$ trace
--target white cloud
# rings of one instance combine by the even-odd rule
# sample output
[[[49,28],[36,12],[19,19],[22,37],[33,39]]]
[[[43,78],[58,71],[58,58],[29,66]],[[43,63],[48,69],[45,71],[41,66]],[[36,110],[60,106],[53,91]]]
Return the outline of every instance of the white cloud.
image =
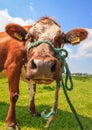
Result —
[[[92,56],[92,29],[86,29],[88,32],[89,33],[87,39],[86,39],[79,44],[76,52],[74,53],[72,49],[71,48],[70,57],[73,58],[91,58]]]
[[[29,7],[31,12],[35,11],[34,10],[33,4],[34,3],[30,2],[30,6]]]
[[[73,52],[72,53],[72,48],[70,48],[66,46],[64,48],[68,51],[69,57],[71,57]]]
[[[7,9],[3,10],[0,10],[0,31],[4,31],[4,28],[6,24],[11,23],[15,23],[19,24],[23,26],[25,25],[29,25],[33,23],[34,21],[31,19],[24,20],[20,17],[13,17],[9,15],[11,14],[9,14]]]

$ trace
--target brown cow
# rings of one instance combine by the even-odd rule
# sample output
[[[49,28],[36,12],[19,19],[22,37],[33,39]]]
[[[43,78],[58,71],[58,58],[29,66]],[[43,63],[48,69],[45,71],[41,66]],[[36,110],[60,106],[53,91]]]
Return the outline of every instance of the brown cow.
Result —
[[[36,87],[36,83],[42,84],[48,84],[55,80],[58,81],[61,79],[61,66],[62,66],[58,59],[56,58],[56,54],[49,45],[44,42],[44,40],[47,40],[53,44],[56,48],[60,48],[61,47],[66,43],[72,44],[72,45],[80,43],[80,42],[86,38],[87,38],[88,32],[84,29],[80,28],[74,29],[65,34],[62,31],[59,25],[51,18],[47,17],[43,17],[38,21],[36,23],[29,27],[25,27],[25,28],[19,25],[15,24],[8,24],[5,29],[6,31],[10,36],[8,36],[5,32],[1,32],[0,35],[0,71],[4,70],[5,68],[8,79],[9,84],[10,100],[10,105],[8,113],[6,120],[7,122],[8,128],[13,129],[17,129],[17,125],[15,109],[16,102],[19,96],[19,88],[20,74],[22,75],[22,79],[28,83],[30,96],[30,110],[33,115],[38,115],[35,108],[34,100],[34,96]],[[28,45],[32,42],[36,42],[38,41],[43,41],[43,43],[39,45],[28,50]]]

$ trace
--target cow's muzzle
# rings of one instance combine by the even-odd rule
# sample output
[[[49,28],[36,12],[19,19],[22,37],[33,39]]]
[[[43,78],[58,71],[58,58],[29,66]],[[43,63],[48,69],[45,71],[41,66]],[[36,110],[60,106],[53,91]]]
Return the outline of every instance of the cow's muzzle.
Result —
[[[32,79],[33,80],[37,83],[47,83],[45,84],[50,83],[54,80],[59,80],[60,78],[60,69],[59,71],[60,66],[57,65],[59,64],[56,58],[48,58],[44,60],[40,59],[33,59],[30,61],[30,65],[27,66],[27,68],[26,79],[28,80]]]

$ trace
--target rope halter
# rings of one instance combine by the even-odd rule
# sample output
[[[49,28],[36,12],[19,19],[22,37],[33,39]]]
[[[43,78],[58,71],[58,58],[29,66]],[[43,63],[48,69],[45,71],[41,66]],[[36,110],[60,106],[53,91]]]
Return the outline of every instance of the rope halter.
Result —
[[[56,81],[56,86],[55,99],[54,104],[51,110],[51,112],[49,112],[46,116],[45,112],[47,111],[43,111],[41,114],[41,116],[45,119],[47,119],[47,123],[45,127],[47,128],[53,120],[56,114],[57,109],[58,105],[58,95],[60,87],[62,86],[66,99],[71,109],[74,114],[77,121],[79,125],[81,130],[83,130],[83,125],[81,123],[76,111],[75,110],[73,105],[70,100],[66,90],[70,90],[69,91],[73,89],[73,83],[71,74],[69,69],[68,64],[67,64],[65,59],[66,59],[67,56],[68,58],[68,54],[67,50],[66,50],[62,48],[55,48],[53,44],[47,40],[40,40],[40,41],[29,43],[27,50],[27,56],[29,53],[30,49],[39,45],[43,43],[45,43],[49,45],[56,54],[56,58],[61,62],[62,65],[63,63],[63,68],[60,69],[62,69],[61,71],[61,75],[64,71],[65,68],[66,76],[64,81],[62,77],[62,80],[60,84],[60,81]],[[70,83],[70,88],[68,85],[68,80]]]
[[[71,75],[68,65],[65,60],[65,58],[69,57],[68,56],[68,54],[67,50],[66,50],[63,48],[55,48],[54,46],[50,41],[46,40],[40,40],[36,42],[32,42],[28,44],[27,52],[27,56],[28,56],[30,49],[35,47],[43,43],[45,43],[49,45],[56,54],[56,58],[62,63],[63,63],[63,65],[61,73],[64,72],[64,68],[66,72],[65,85],[66,89],[68,90],[72,90],[73,88],[73,84]],[[61,86],[60,81],[55,82],[58,84],[56,85],[60,87]],[[68,87],[68,79],[70,82],[70,87]]]

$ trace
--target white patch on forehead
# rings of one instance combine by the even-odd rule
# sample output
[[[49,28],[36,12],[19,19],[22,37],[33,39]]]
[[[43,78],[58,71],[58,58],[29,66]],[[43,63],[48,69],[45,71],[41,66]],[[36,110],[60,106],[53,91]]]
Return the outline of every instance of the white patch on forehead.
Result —
[[[42,24],[37,24],[33,26],[29,31],[30,34],[35,35],[33,34],[37,35],[40,35],[43,31],[43,26],[40,25]]]
[[[53,22],[53,24],[44,24],[40,22],[36,23],[29,31],[29,34],[34,35],[35,35],[39,38],[38,39],[42,40],[40,39],[45,39],[46,38],[52,41],[53,41],[54,38],[60,30],[60,27]]]
[[[40,36],[43,38],[46,36],[49,38],[47,39],[53,40],[59,30],[60,30],[58,26],[54,25],[53,25],[47,29],[45,33]]]

